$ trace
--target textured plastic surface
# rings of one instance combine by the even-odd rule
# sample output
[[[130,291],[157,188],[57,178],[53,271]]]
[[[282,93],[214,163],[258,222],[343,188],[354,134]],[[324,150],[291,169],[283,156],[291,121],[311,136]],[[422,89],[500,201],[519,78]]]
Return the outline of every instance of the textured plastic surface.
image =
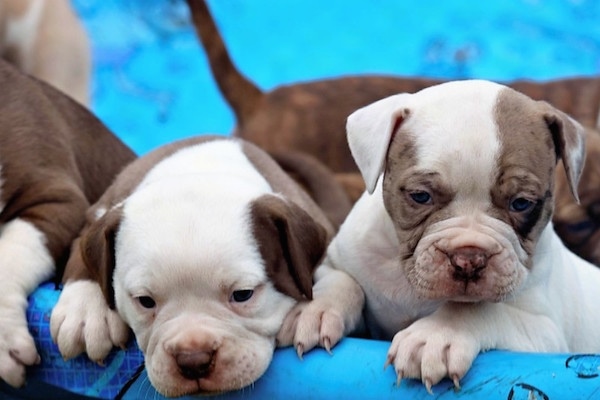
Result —
[[[600,399],[600,355],[562,355],[517,353],[494,351],[482,354],[476,360],[472,368],[462,381],[460,390],[456,390],[450,380],[445,380],[433,388],[433,396],[428,393],[419,380],[404,380],[398,387],[393,369],[382,370],[389,343],[385,342],[347,338],[334,349],[333,357],[322,349],[308,353],[301,362],[292,349],[278,350],[270,367],[264,376],[252,386],[236,392],[210,398],[232,400],[255,399],[395,399],[480,399],[535,400]],[[127,391],[124,399],[138,399],[143,398],[164,399],[151,388],[144,373]]]
[[[28,381],[39,380],[67,389],[76,393],[94,397],[107,398],[114,398],[126,383],[135,373],[143,363],[143,356],[134,342],[131,343],[126,351],[120,350],[114,350],[101,366],[91,361],[84,355],[68,361],[63,360],[56,345],[52,341],[49,325],[51,310],[58,299],[60,291],[56,289],[54,284],[47,283],[40,286],[30,298],[27,313],[31,332],[36,342],[38,350],[42,360],[41,364],[28,370]]]

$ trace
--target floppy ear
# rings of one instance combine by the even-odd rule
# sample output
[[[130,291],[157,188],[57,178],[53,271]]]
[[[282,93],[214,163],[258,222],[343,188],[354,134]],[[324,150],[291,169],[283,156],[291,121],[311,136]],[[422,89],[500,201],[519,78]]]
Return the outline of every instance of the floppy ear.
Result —
[[[272,195],[266,195],[255,200],[251,206],[251,211],[254,234],[257,240],[260,252],[264,260],[267,274],[274,284],[277,290],[299,301],[308,299],[312,299],[313,273],[324,255],[328,239],[326,230],[299,206]]]
[[[89,272],[93,280],[97,282],[100,286],[107,302],[111,309],[115,309],[114,289],[112,283],[115,264],[115,236],[121,220],[121,206],[110,210],[97,220],[92,223],[87,230],[85,230],[80,239],[80,245],[81,257]]]
[[[410,114],[409,105],[410,94],[403,93],[385,98],[355,111],[348,117],[346,126],[348,143],[353,157],[362,175],[369,193],[373,193],[378,179],[385,168],[385,162],[389,146],[394,134],[399,129],[400,125]]]
[[[552,135],[553,140],[558,158],[561,158],[563,163],[570,189],[575,199],[579,204],[579,199],[577,189],[581,173],[584,165],[585,157],[585,130],[579,123],[564,113],[558,110],[546,103],[543,106],[549,109],[544,115],[544,119]]]

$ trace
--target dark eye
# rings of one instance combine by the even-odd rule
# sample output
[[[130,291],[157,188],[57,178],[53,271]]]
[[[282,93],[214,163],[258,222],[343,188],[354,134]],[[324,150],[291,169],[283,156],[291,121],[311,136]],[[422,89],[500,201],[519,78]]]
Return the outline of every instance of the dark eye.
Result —
[[[428,192],[424,191],[417,191],[409,194],[412,200],[419,204],[431,204],[432,202],[432,198],[430,194]]]
[[[141,296],[137,298],[138,301],[141,306],[147,309],[151,309],[155,307],[156,305],[156,303],[151,297],[147,296]]]
[[[232,293],[231,300],[239,303],[248,301],[253,295],[254,294],[254,290],[248,289],[244,290],[237,290]]]
[[[530,209],[535,203],[532,201],[525,198],[516,198],[511,201],[511,202],[509,207],[510,211],[519,212],[524,212]]]

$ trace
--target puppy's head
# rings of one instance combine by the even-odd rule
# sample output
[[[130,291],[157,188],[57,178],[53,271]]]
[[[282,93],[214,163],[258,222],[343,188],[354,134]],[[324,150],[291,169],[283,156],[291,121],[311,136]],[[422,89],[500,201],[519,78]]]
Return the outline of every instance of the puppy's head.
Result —
[[[486,81],[460,81],[435,86],[412,95],[403,94],[387,98],[357,111],[349,117],[347,125],[349,145],[369,191],[373,192],[382,173],[382,190],[385,207],[393,221],[399,241],[402,271],[419,296],[431,299],[461,301],[500,301],[517,291],[531,271],[537,241],[551,218],[553,206],[554,169],[559,158],[563,160],[570,189],[576,198],[576,189],[584,158],[584,140],[582,126],[544,102],[537,102],[511,89]]]
[[[227,193],[207,193],[202,196],[185,196],[178,187],[161,184],[138,190],[120,207],[113,209],[97,220],[82,240],[85,262],[106,271],[108,278],[103,281],[106,286],[114,285],[114,303],[119,313],[132,329],[143,352],[150,381],[159,392],[167,396],[235,390],[252,383],[263,374],[270,362],[275,345],[275,338],[286,315],[296,302],[312,296],[312,273],[325,250],[327,236],[325,230],[298,206],[275,195],[263,195],[241,206],[236,198],[239,185]],[[111,287],[103,287],[105,293],[110,296]]]
[[[569,194],[567,178],[563,168],[559,167],[556,172],[556,195],[555,210],[553,218],[555,228],[560,237],[570,249],[582,257],[595,264],[600,266],[600,133],[595,130],[586,130],[586,159],[578,190],[580,202],[576,202]]]

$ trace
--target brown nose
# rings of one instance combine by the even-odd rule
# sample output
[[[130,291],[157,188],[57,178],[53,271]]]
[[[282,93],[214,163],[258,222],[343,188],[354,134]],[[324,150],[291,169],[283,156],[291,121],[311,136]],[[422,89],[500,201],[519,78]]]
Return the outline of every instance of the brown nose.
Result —
[[[193,352],[182,352],[175,355],[175,360],[179,368],[181,375],[187,379],[194,380],[207,376],[210,372],[213,364],[214,352],[212,351],[195,351]]]
[[[451,263],[454,268],[453,277],[455,280],[464,281],[465,283],[470,281],[475,282],[480,279],[482,270],[487,266],[488,255],[485,251],[479,248],[469,246],[460,248],[448,255]]]

